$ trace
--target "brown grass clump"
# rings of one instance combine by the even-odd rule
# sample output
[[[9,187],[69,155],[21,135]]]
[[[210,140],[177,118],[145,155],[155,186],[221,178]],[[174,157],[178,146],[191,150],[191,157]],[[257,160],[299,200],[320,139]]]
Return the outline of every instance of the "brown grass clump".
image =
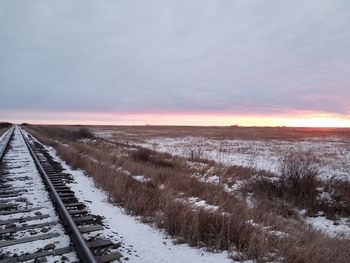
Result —
[[[330,239],[318,233],[309,231],[297,233],[296,232],[294,236],[289,238],[289,242],[287,242],[281,245],[280,249],[285,255],[285,260],[282,262],[291,263],[326,263],[335,262],[344,263],[349,262],[350,254],[350,244],[349,240]]]
[[[312,216],[321,210],[329,219],[336,219],[341,216],[345,217],[350,216],[350,183],[338,180],[332,180],[324,182],[316,179],[319,173],[319,161],[309,152],[297,152],[291,151],[281,158],[280,177],[274,180],[265,176],[261,176],[250,182],[246,187],[245,192],[254,193],[259,200],[265,200],[269,207],[265,209],[276,209],[280,215],[287,217],[295,216],[295,210],[293,206],[303,209],[307,209],[307,214]],[[320,198],[320,192],[317,188],[326,190],[330,195],[330,200],[324,200]]]
[[[308,153],[289,151],[281,158],[280,170],[280,174],[278,178],[273,178],[265,176],[260,176],[250,182],[246,187],[245,191],[253,193],[258,196],[258,199],[269,199],[272,206],[279,209],[282,215],[289,216],[293,214],[288,203],[298,207],[299,208],[307,208],[309,213],[317,212],[318,206],[317,195],[318,197],[317,187],[318,183],[316,179],[318,172],[318,163],[314,156]],[[285,200],[287,203],[277,200],[275,199]]]
[[[322,205],[323,205],[322,209],[325,213],[330,219],[336,219],[339,217],[350,217],[350,182],[334,179],[329,180],[331,181],[326,182],[324,188],[330,195],[330,200],[323,200]]]
[[[253,234],[256,230],[251,225],[247,224],[248,214],[242,210],[237,210],[237,215],[225,215],[211,210],[201,209],[195,210],[187,205],[180,202],[175,202],[169,201],[164,208],[164,215],[161,226],[165,228],[171,235],[179,237],[182,240],[194,246],[208,246],[213,248],[226,250],[233,247],[239,250],[248,250]]]
[[[80,139],[90,138],[89,139],[96,137],[94,135],[89,129],[85,128],[81,128],[76,131],[71,134],[73,134],[75,138]]]
[[[0,122],[0,129],[6,128],[5,129],[10,127],[14,124],[7,122]]]
[[[36,127],[36,129],[38,129],[50,138],[59,138],[65,140],[72,141],[76,141],[82,139],[92,139],[95,137],[93,133],[87,128],[83,127],[79,127],[76,129],[66,129],[55,126],[48,126],[44,128],[40,126]],[[29,127],[33,128],[35,126],[29,126]]]
[[[0,122],[0,136],[6,132],[12,125],[11,123],[5,122]]]
[[[0,136],[5,133],[6,129],[4,128],[0,128]]]
[[[148,149],[141,148],[132,152],[130,155],[131,158],[137,162],[140,162],[149,163],[158,167],[161,167],[174,168],[174,163],[168,160],[166,160],[172,157],[168,154],[160,154]]]
[[[299,206],[306,207],[312,207],[316,201],[317,193],[317,184],[316,177],[319,173],[319,166],[316,157],[309,152],[301,152],[289,151],[286,155],[282,157],[280,169],[280,178],[278,184],[279,189],[279,194],[285,199],[291,201]]]

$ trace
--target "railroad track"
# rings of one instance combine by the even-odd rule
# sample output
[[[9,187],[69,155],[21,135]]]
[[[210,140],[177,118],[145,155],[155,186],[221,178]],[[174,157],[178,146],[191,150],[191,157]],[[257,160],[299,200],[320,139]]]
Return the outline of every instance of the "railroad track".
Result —
[[[67,185],[72,179],[70,175],[62,173],[62,169],[59,164],[55,163],[45,149],[17,125],[9,130],[0,144],[0,263],[25,262],[76,262],[97,263],[109,262],[122,259],[122,255],[117,251],[118,245],[112,243],[109,239],[101,238],[98,232],[104,229],[101,217],[90,214],[85,205],[77,199],[75,195]]]

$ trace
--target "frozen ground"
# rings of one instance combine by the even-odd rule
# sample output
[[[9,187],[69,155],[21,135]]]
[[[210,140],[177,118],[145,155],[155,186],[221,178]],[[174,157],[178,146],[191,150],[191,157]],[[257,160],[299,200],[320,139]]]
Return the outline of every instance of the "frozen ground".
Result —
[[[174,138],[161,137],[150,139],[138,145],[155,150],[189,158],[192,150],[195,155],[222,163],[228,165],[238,165],[260,169],[274,172],[278,172],[279,162],[278,156],[290,149],[301,151],[310,151],[318,157],[320,166],[320,179],[329,179],[333,177],[342,180],[350,180],[350,141],[338,137],[318,138],[310,138],[306,140],[298,141],[288,141],[272,140],[266,141],[258,140],[254,141],[248,140],[216,140],[194,137]],[[336,221],[329,220],[325,217],[321,215],[320,216],[311,218],[306,218],[305,222],[314,228],[332,237],[344,237],[350,239],[350,223],[348,218],[341,218]],[[215,184],[220,178],[217,176],[199,178]],[[226,190],[233,191],[241,185],[242,181],[238,181],[232,186]]]
[[[340,218],[339,220],[335,221],[330,220],[323,216],[318,216],[316,217],[310,217],[306,218],[306,223],[312,226],[313,228],[318,230],[332,237],[338,237],[350,239],[350,222],[348,218]]]
[[[316,137],[305,139],[299,141],[289,140],[217,140],[200,137],[166,137],[162,136],[149,139],[145,139],[143,143],[136,143],[139,145],[157,151],[170,153],[170,154],[187,158],[191,157],[191,151],[197,157],[205,158],[228,165],[238,165],[277,172],[279,167],[279,157],[282,153],[291,149],[303,151],[310,151],[318,157],[320,165],[320,179],[328,179],[333,177],[343,180],[350,180],[350,143],[349,139],[337,137]],[[306,217],[305,222],[313,227],[313,228],[333,237],[341,237],[350,238],[350,223],[348,218],[341,218],[336,221],[329,220],[320,214],[318,217]],[[194,174],[200,180],[210,183],[218,184],[219,180],[219,176],[206,176]],[[227,191],[236,191],[244,184],[244,180],[238,180],[231,186],[226,186]],[[113,138],[113,131],[102,131],[96,135],[106,138]],[[201,206],[204,201],[198,200],[181,200],[191,203],[195,206]]]
[[[173,239],[169,237],[163,232],[147,224],[142,223],[136,218],[126,214],[123,209],[108,202],[106,193],[95,187],[92,179],[79,170],[73,170],[64,162],[58,158],[53,148],[47,148],[56,161],[61,162],[66,172],[74,175],[75,183],[69,185],[83,203],[90,209],[93,214],[97,214],[105,217],[104,222],[107,228],[99,233],[103,236],[107,236],[112,239],[117,243],[122,241],[121,253],[128,258],[128,262],[166,262],[170,263],[174,262],[208,263],[213,262],[233,262],[228,257],[228,253],[224,252],[218,253],[214,253],[208,252],[203,249],[192,248],[185,244],[175,245]]]
[[[227,165],[238,165],[260,169],[274,172],[278,171],[279,161],[279,157],[284,152],[290,149],[301,151],[310,151],[318,157],[320,165],[321,179],[328,179],[333,177],[344,180],[350,180],[350,140],[336,137],[318,138],[311,138],[298,141],[266,140],[217,140],[198,137],[184,137],[180,138],[159,137],[150,139],[138,145],[155,150],[189,158],[192,151],[195,157],[207,158]]]

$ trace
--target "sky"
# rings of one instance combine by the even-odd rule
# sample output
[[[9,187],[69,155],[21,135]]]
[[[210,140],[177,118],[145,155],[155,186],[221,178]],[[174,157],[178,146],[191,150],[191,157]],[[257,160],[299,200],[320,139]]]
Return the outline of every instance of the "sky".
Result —
[[[350,127],[350,0],[295,0],[291,1],[271,0],[137,0],[122,1],[118,0],[55,0],[51,1],[41,0],[26,1],[14,0],[0,0],[0,120],[18,122],[44,123],[115,124],[251,125],[274,126],[335,126]]]

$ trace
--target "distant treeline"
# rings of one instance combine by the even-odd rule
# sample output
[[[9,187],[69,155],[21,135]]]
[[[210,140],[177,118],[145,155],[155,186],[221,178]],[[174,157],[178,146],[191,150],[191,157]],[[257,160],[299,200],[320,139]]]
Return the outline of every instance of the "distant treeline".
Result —
[[[14,124],[7,122],[0,122],[0,128],[6,128],[11,126]]]

